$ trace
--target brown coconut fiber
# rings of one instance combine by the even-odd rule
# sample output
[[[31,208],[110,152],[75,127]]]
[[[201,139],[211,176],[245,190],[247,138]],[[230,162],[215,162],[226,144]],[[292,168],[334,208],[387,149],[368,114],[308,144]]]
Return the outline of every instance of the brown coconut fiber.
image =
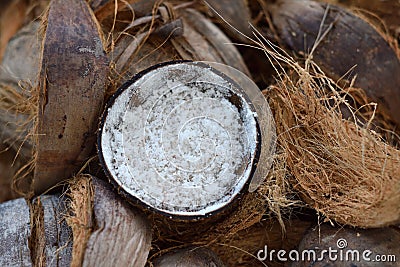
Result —
[[[382,136],[368,128],[375,123],[373,112],[366,124],[359,124],[343,119],[340,111],[337,107],[345,104],[355,118],[361,114],[347,103],[341,95],[344,91],[337,87],[334,82],[325,76],[317,66],[308,59],[304,68],[289,58],[280,56],[290,68],[292,78],[286,75],[275,85],[264,91],[273,111],[277,128],[278,140],[279,144],[286,153],[288,166],[293,176],[292,184],[308,204],[328,219],[343,224],[361,227],[381,227],[398,223],[400,219],[400,151],[396,148],[383,141]]]

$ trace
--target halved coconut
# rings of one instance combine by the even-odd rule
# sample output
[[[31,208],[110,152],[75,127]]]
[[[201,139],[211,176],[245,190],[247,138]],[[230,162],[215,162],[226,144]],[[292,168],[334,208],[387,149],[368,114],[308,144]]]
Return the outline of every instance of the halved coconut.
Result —
[[[256,113],[246,94],[233,80],[206,64],[199,62],[176,62],[156,66],[138,75],[122,87],[109,102],[103,116],[98,137],[98,146],[101,163],[110,179],[127,196],[162,214],[183,219],[207,216],[228,206],[247,187],[258,158],[260,143],[259,130]]]

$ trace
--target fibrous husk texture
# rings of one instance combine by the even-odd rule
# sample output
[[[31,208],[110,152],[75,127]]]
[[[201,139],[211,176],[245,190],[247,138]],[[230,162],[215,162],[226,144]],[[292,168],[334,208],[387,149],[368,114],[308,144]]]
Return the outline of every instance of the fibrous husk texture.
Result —
[[[70,206],[70,212],[67,221],[73,232],[73,249],[71,266],[144,266],[150,249],[151,241],[151,232],[150,225],[141,212],[132,207],[122,198],[112,191],[111,186],[107,183],[89,175],[79,175],[70,181],[69,195],[71,199]]]
[[[273,110],[277,127],[279,145],[286,151],[288,166],[294,177],[292,183],[307,203],[328,218],[344,224],[362,227],[379,227],[399,222],[400,216],[400,151],[384,142],[381,136],[368,128],[368,124],[359,125],[343,119],[340,110],[336,108],[341,104],[348,105],[340,95],[338,87],[317,68],[310,60],[304,68],[287,58],[285,58],[293,73],[293,77],[287,76],[264,92]],[[353,116],[357,116],[357,111],[348,107],[353,112]],[[373,115],[368,122],[373,124]]]

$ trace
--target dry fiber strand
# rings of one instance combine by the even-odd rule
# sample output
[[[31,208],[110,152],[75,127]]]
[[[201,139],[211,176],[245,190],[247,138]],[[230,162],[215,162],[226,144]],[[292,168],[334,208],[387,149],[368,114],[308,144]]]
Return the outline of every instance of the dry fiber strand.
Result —
[[[150,249],[151,241],[151,233],[150,224],[141,213],[112,191],[109,184],[89,175],[82,175],[72,180],[69,195],[71,199],[71,213],[67,220],[73,232],[73,244],[72,261],[71,266],[145,266]]]
[[[336,90],[333,82],[321,73],[315,65],[307,65],[305,69],[288,58],[283,58],[296,74],[297,78],[291,80],[287,77],[279,83],[264,92],[268,99],[274,114],[277,127],[278,141],[287,154],[287,164],[294,177],[292,183],[307,203],[328,218],[343,224],[365,227],[379,227],[400,222],[400,178],[398,174],[400,169],[400,151],[386,144],[379,135],[352,122],[343,119],[331,106],[333,101],[333,107],[346,103]],[[317,71],[313,76],[310,71]]]

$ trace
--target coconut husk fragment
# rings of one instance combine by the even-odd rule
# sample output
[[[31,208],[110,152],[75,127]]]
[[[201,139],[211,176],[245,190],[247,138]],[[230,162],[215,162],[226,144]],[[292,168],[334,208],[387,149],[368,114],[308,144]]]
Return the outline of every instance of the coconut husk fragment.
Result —
[[[208,13],[212,14],[213,18],[233,40],[238,40],[242,42],[247,42],[247,39],[242,35],[252,36],[252,31],[250,25],[252,21],[251,14],[248,4],[248,0],[233,0],[235,1],[224,0],[220,1],[216,0],[207,0]]]
[[[363,15],[375,22],[377,26],[390,35],[394,37],[399,41],[400,33],[400,3],[397,1],[379,1],[357,0],[340,1],[336,0],[324,0],[320,2],[324,2],[343,6],[348,8],[355,12]]]
[[[57,195],[45,195],[28,202],[21,198],[13,200],[0,204],[0,228],[3,234],[0,238],[1,239],[0,246],[0,262],[2,266],[63,266],[68,265],[71,261],[71,251],[72,245],[70,241],[71,235],[70,228],[67,226],[64,218],[66,210],[64,203],[65,199]]]
[[[141,212],[135,209],[119,196],[111,190],[111,186],[105,182],[89,175],[82,175],[70,181],[69,195],[71,199],[70,208],[70,214],[67,219],[68,224],[72,228],[73,236],[73,244],[72,261],[71,266],[110,266],[115,264],[119,266],[144,266],[150,249],[151,241],[151,228],[149,223],[141,213]]]
[[[391,130],[399,131],[400,119],[399,111],[400,103],[400,61],[392,47],[370,23],[340,7],[320,3],[312,1],[287,1],[283,0],[268,6],[271,14],[273,26],[279,35],[281,44],[301,57],[311,59],[330,77],[344,87],[354,87],[361,88],[365,91],[369,101],[377,103],[376,112],[386,114],[397,126]]]
[[[17,159],[17,153],[12,149],[5,146],[0,145],[0,203],[9,200],[17,198],[18,194],[12,190],[13,178],[15,174],[21,166],[21,163],[19,159]]]
[[[129,79],[135,74],[157,63],[176,60],[191,60],[220,62],[234,67],[249,75],[249,72],[237,49],[225,35],[221,30],[220,30],[203,15],[194,9],[189,8],[184,5],[174,5],[165,3],[165,5],[155,6],[152,14],[136,19],[137,23],[133,20],[134,27],[128,23],[125,26],[126,31],[110,44],[111,51],[109,55],[115,73],[111,77],[112,85],[109,89],[110,93],[114,92],[123,82]]]
[[[329,220],[333,220],[342,224],[363,227],[381,227],[398,223],[400,219],[400,185],[398,173],[400,166],[400,151],[386,143],[380,135],[362,125],[344,119],[341,113],[333,107],[344,104],[357,116],[357,110],[353,109],[346,103],[332,80],[328,78],[312,63],[304,68],[289,58],[281,57],[290,67],[293,72],[293,77],[287,75],[277,84],[264,91],[273,111],[276,124],[279,144],[286,151],[288,167],[293,175],[292,184],[306,202]]]
[[[108,64],[103,47],[101,31],[91,10],[85,1],[73,0],[68,2],[55,0],[51,2],[48,13],[44,20],[46,30],[43,45],[41,68],[39,79],[39,97],[34,139],[35,149],[35,157],[34,176],[30,188],[21,188],[28,194],[41,193],[63,180],[70,177],[79,170],[84,162],[88,159],[93,148],[98,119],[102,106],[108,70]],[[79,20],[79,24],[74,23]]]

